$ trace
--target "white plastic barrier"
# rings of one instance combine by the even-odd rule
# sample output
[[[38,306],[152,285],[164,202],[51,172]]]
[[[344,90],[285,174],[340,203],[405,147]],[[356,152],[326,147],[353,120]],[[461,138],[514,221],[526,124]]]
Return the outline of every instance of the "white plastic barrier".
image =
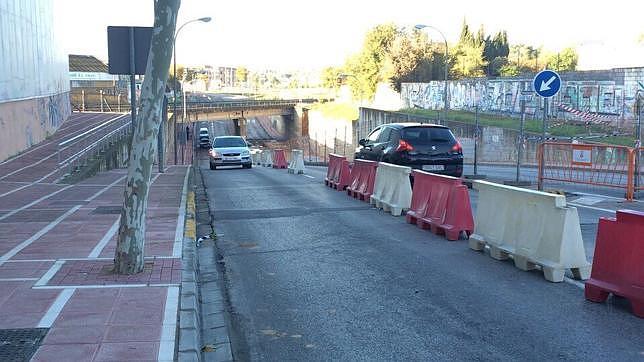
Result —
[[[395,216],[400,216],[405,211],[409,209],[411,203],[412,191],[410,180],[411,168],[404,166],[400,166],[382,162],[378,164],[374,186],[374,191],[370,198],[370,203]]]
[[[264,149],[266,150],[263,150],[262,154],[264,157],[262,161],[262,165],[266,167],[271,167],[273,163],[273,150],[269,149]]]
[[[305,168],[304,162],[303,151],[302,150],[292,149],[290,160],[288,166],[288,172],[296,174],[304,174]]]
[[[553,282],[563,282],[566,269],[570,269],[576,279],[588,279],[590,272],[590,265],[587,260],[583,243],[577,209],[566,205],[565,196],[514,187],[483,181],[473,181],[473,187],[479,192],[474,234],[470,236],[469,245],[472,250],[483,250],[486,244],[490,247],[490,256],[498,260],[506,259],[511,255],[517,268],[524,270],[536,269],[536,265],[540,265],[546,280]]]
[[[252,164],[255,165],[260,165],[261,163],[261,151],[256,151],[251,153]]]

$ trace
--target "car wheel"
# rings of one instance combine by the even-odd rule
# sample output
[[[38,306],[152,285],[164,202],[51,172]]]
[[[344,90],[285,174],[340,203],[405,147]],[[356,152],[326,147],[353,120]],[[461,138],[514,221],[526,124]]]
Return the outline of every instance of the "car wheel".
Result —
[[[252,164],[247,164],[249,165],[243,165],[243,168],[247,169],[251,169],[252,168]]]

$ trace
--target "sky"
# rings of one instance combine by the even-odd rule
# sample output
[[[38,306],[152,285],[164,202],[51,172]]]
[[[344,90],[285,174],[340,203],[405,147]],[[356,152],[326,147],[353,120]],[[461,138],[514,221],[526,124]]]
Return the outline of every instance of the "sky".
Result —
[[[582,0],[546,0],[525,2],[500,0],[471,1],[459,0],[444,1],[418,0],[376,1],[350,0],[300,1],[292,0],[242,0],[224,1],[202,0],[182,0],[179,15],[178,26],[192,19],[209,16],[213,19],[210,23],[192,23],[183,28],[177,39],[177,63],[190,65],[243,66],[253,69],[311,70],[333,65],[341,65],[349,55],[358,52],[366,32],[376,25],[389,22],[410,27],[419,23],[435,26],[445,34],[449,43],[456,43],[464,18],[475,31],[483,24],[487,34],[507,29],[510,44],[522,43],[556,51],[568,46],[576,47],[580,55],[579,69],[604,69],[616,67],[644,66],[644,44],[636,42],[644,30],[644,0],[614,0],[610,1]],[[153,26],[153,0],[54,0],[55,29],[62,45],[69,54],[93,55],[107,61],[107,40],[106,29],[108,25]],[[431,38],[441,42],[440,34],[429,32]]]

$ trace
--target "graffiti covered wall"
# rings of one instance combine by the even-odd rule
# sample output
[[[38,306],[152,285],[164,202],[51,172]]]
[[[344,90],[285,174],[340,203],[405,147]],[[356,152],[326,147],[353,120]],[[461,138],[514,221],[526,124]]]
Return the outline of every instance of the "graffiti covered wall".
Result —
[[[635,97],[638,90],[644,91],[644,67],[640,68],[624,68],[600,71],[561,72],[563,83],[560,92],[549,100],[548,116],[564,119],[582,120],[582,116],[562,110],[562,105],[584,113],[618,122],[628,121],[632,122],[636,117]],[[532,78],[476,78],[449,82],[448,88],[450,109],[465,110],[473,110],[477,105],[482,112],[518,115],[520,111],[519,96],[522,90],[532,90]],[[403,103],[409,108],[442,109],[444,104],[444,81],[433,81],[428,83],[402,83],[401,95]],[[543,105],[539,97],[534,97],[526,106],[526,113],[535,117],[543,114]]]

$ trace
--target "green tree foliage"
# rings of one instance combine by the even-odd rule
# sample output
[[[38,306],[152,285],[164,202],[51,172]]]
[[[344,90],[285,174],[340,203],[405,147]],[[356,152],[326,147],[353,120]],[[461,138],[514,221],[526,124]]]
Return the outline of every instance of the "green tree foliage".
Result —
[[[452,68],[451,71],[453,77],[458,78],[483,76],[488,63],[483,54],[485,46],[484,31],[482,27],[476,36],[470,31],[466,22],[464,21],[462,26],[461,33],[458,44],[454,48],[451,55]]]
[[[571,47],[567,47],[557,53],[548,54],[546,62],[548,68],[557,71],[571,71],[576,70],[577,65],[578,61],[578,55],[575,49]]]
[[[507,58],[509,54],[509,46],[507,38],[507,31],[500,31],[495,34],[493,38],[489,36],[486,37],[484,46],[483,55],[484,60],[487,62],[486,73],[487,76],[499,76],[501,68],[507,64],[508,62]]]
[[[355,98],[366,99],[372,99],[378,82],[385,80],[386,76],[382,72],[392,45],[399,32],[397,28],[394,24],[390,23],[376,26],[367,33],[362,49],[359,53],[348,58],[345,67],[348,73],[354,75],[346,80],[350,85]]]
[[[396,91],[400,91],[402,82],[425,82],[436,78],[434,73],[439,73],[443,66],[443,57],[437,57],[436,49],[429,43],[426,33],[415,30],[409,34],[403,32],[396,38],[391,47],[389,56],[386,63],[384,72],[387,76]]]
[[[235,77],[239,85],[247,82],[248,78],[248,69],[244,67],[237,67],[235,73]]]
[[[339,85],[339,78],[338,80],[340,74],[344,73],[341,67],[327,67],[322,70],[321,79],[321,83],[323,87],[330,89],[336,89]]]

